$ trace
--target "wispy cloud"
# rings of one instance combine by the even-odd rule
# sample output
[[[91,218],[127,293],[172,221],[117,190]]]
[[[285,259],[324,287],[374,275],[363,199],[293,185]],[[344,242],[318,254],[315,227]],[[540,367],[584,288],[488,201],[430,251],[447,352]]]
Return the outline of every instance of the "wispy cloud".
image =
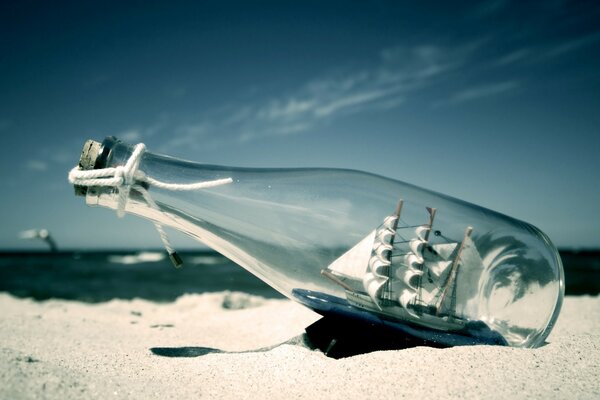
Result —
[[[142,137],[142,136],[139,129],[130,129],[117,134],[116,136],[123,140],[130,142],[134,142],[139,141]]]
[[[526,47],[515,49],[497,57],[489,61],[488,66],[494,68],[519,67],[519,68],[537,66],[548,62],[565,58],[572,57],[572,52],[581,51],[600,42],[600,31],[556,43],[540,43]]]
[[[549,58],[553,58],[565,55],[565,54],[582,49],[595,43],[600,41],[600,31],[590,34],[567,41],[559,44],[550,49],[546,52],[545,57]]]
[[[588,47],[600,42],[600,31],[556,43],[550,44],[544,43],[516,49],[500,56],[490,61],[488,66],[499,68],[512,66],[516,64],[520,67],[538,65],[563,57],[570,57],[572,52],[581,51]]]
[[[524,60],[530,57],[532,53],[531,49],[523,48],[508,53],[499,57],[499,58],[492,62],[492,65],[496,67],[504,67]]]
[[[351,71],[331,73],[309,81],[287,94],[253,103],[238,106],[232,105],[202,119],[170,128],[172,138],[163,145],[162,151],[168,151],[178,147],[217,147],[224,143],[241,143],[264,138],[292,135],[316,129],[327,122],[347,115],[376,110],[387,110],[402,105],[418,90],[429,87],[466,64],[472,53],[480,47],[482,40],[459,46],[449,47],[426,45],[408,47],[400,46],[383,50],[369,66]]]
[[[457,92],[452,95],[447,99],[436,102],[433,106],[454,105],[490,97],[501,95],[515,90],[520,87],[520,83],[516,81],[506,81],[504,82],[500,82],[471,87]]]
[[[173,133],[173,127],[170,123],[168,115],[164,114],[160,114],[156,121],[150,125],[133,127],[113,133],[113,135],[125,141],[133,143],[150,138],[158,134],[163,134],[167,132]],[[177,128],[177,133],[181,133],[186,130],[184,125]]]

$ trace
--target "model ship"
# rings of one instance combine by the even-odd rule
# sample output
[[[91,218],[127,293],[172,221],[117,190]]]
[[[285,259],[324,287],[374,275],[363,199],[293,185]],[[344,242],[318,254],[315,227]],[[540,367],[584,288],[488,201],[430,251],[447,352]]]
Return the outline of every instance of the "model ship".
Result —
[[[453,241],[443,237],[439,231],[433,231],[437,243],[430,243],[436,212],[436,208],[425,208],[430,217],[426,223],[415,226],[404,223],[401,218],[403,201],[400,201],[393,215],[386,217],[381,225],[348,251],[323,270],[322,274],[344,288],[348,303],[357,308],[379,315],[384,318],[443,331],[459,331],[464,329],[473,316],[476,299],[473,293],[482,271],[482,261],[471,236],[474,229],[467,227],[461,241]],[[470,287],[461,288],[461,282],[466,282]]]

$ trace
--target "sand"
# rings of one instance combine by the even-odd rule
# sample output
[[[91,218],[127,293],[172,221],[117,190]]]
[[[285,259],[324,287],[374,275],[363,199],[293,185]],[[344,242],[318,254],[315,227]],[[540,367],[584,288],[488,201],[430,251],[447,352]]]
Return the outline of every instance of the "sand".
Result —
[[[320,352],[309,349],[299,340],[305,326],[320,318],[313,312],[287,300],[265,300],[236,292],[183,296],[173,303],[161,304],[140,300],[127,301],[117,300],[99,304],[90,304],[58,300],[39,302],[0,294],[0,399],[41,398],[55,399],[86,398],[169,398],[280,399],[301,398],[312,399],[473,398],[544,398],[600,398],[600,297],[566,297],[560,318],[546,345],[535,350],[485,346],[458,347],[443,349],[420,347],[394,351],[382,351],[338,360],[330,359]]]

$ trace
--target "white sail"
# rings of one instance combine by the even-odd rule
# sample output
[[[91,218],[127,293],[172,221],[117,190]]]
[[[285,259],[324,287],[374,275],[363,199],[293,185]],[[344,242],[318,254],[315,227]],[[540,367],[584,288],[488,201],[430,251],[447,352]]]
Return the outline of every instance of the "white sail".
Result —
[[[434,253],[435,254],[444,260],[449,260],[455,251],[458,245],[458,243],[445,243],[443,244],[435,244],[431,246],[432,249]]]
[[[425,241],[425,239],[431,229],[430,227],[426,225],[421,225],[423,226],[420,226],[415,229],[415,233],[418,238],[423,241]]]
[[[369,261],[371,257],[376,234],[377,230],[374,230],[362,240],[348,251],[341,256],[328,266],[328,269],[332,272],[337,275],[362,281],[364,275],[368,267]]]
[[[391,263],[389,260],[384,259],[374,256],[369,260],[368,266],[369,264],[369,269],[375,276],[383,278],[387,278],[386,272],[388,268]]]
[[[389,228],[382,228],[377,231],[377,235],[376,238],[379,242],[384,243],[389,243],[394,235],[395,235],[395,231],[394,231]]]
[[[416,289],[414,283],[414,278],[423,274],[423,271],[415,269],[409,268],[404,268],[400,269],[397,269],[395,276],[403,282],[408,288]]]
[[[466,237],[462,252],[460,256],[459,264],[455,281],[456,286],[454,291],[455,299],[455,308],[454,312],[458,316],[472,319],[478,317],[479,294],[483,268],[483,262],[475,244],[470,237]],[[451,299],[445,300],[450,303]]]
[[[422,304],[430,305],[434,305],[436,300],[440,293],[443,284],[447,279],[450,272],[453,260],[444,261],[444,259],[436,262],[425,262],[424,266],[423,274],[421,278],[419,292],[419,299]]]
[[[384,243],[380,243],[375,246],[374,251],[377,256],[383,259],[384,258],[388,258],[390,252],[392,251],[393,247],[392,245]]]
[[[392,241],[396,233],[394,229],[398,218],[397,216],[385,217],[384,223],[376,231],[373,247],[372,256],[368,263],[368,269],[362,280],[363,286],[377,307],[381,308],[379,303],[381,299],[380,293],[384,286],[389,280],[391,260]]]
[[[419,294],[419,301],[421,304],[434,305],[437,298],[441,291],[441,287],[447,278],[453,262],[452,256],[456,256],[456,250],[458,247],[458,243],[446,243],[442,244],[434,244],[427,248],[423,253],[424,260],[422,269],[423,273],[420,283]]]
[[[424,261],[424,259],[412,253],[408,253],[404,258],[404,265],[408,267],[409,268],[416,269],[420,269]]]
[[[422,253],[423,247],[426,242],[420,239],[413,239],[409,241],[409,246],[411,250],[416,256],[421,257],[422,257]]]
[[[431,272],[432,275],[439,279],[440,276],[451,266],[453,261],[451,260],[447,260],[449,261],[442,261],[426,263],[427,270]]]
[[[398,216],[392,215],[393,216],[389,216],[384,219],[383,226],[389,229],[394,229],[394,226],[398,220]]]
[[[411,292],[407,290],[404,290],[400,296],[399,301],[403,308],[407,308],[408,304],[413,300],[416,295],[414,292]]]
[[[408,290],[404,290],[401,294],[398,300],[399,300],[400,305],[410,314],[415,317],[417,317],[417,316],[412,310],[408,308],[408,305],[412,302],[413,302],[416,296],[416,293]]]
[[[371,273],[367,272],[363,278],[363,285],[366,291],[377,306],[380,309],[379,303],[379,299],[381,298],[381,291],[388,280],[387,278],[382,278]]]

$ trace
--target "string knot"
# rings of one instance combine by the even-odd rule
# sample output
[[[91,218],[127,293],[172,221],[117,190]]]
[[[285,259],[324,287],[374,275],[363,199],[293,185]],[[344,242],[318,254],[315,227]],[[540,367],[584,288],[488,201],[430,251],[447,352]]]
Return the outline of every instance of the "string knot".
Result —
[[[124,185],[122,184],[127,184],[126,176],[125,172],[125,168],[122,166],[118,166],[116,167],[115,168],[115,175],[114,173],[115,178],[118,178],[119,182],[119,186]]]

